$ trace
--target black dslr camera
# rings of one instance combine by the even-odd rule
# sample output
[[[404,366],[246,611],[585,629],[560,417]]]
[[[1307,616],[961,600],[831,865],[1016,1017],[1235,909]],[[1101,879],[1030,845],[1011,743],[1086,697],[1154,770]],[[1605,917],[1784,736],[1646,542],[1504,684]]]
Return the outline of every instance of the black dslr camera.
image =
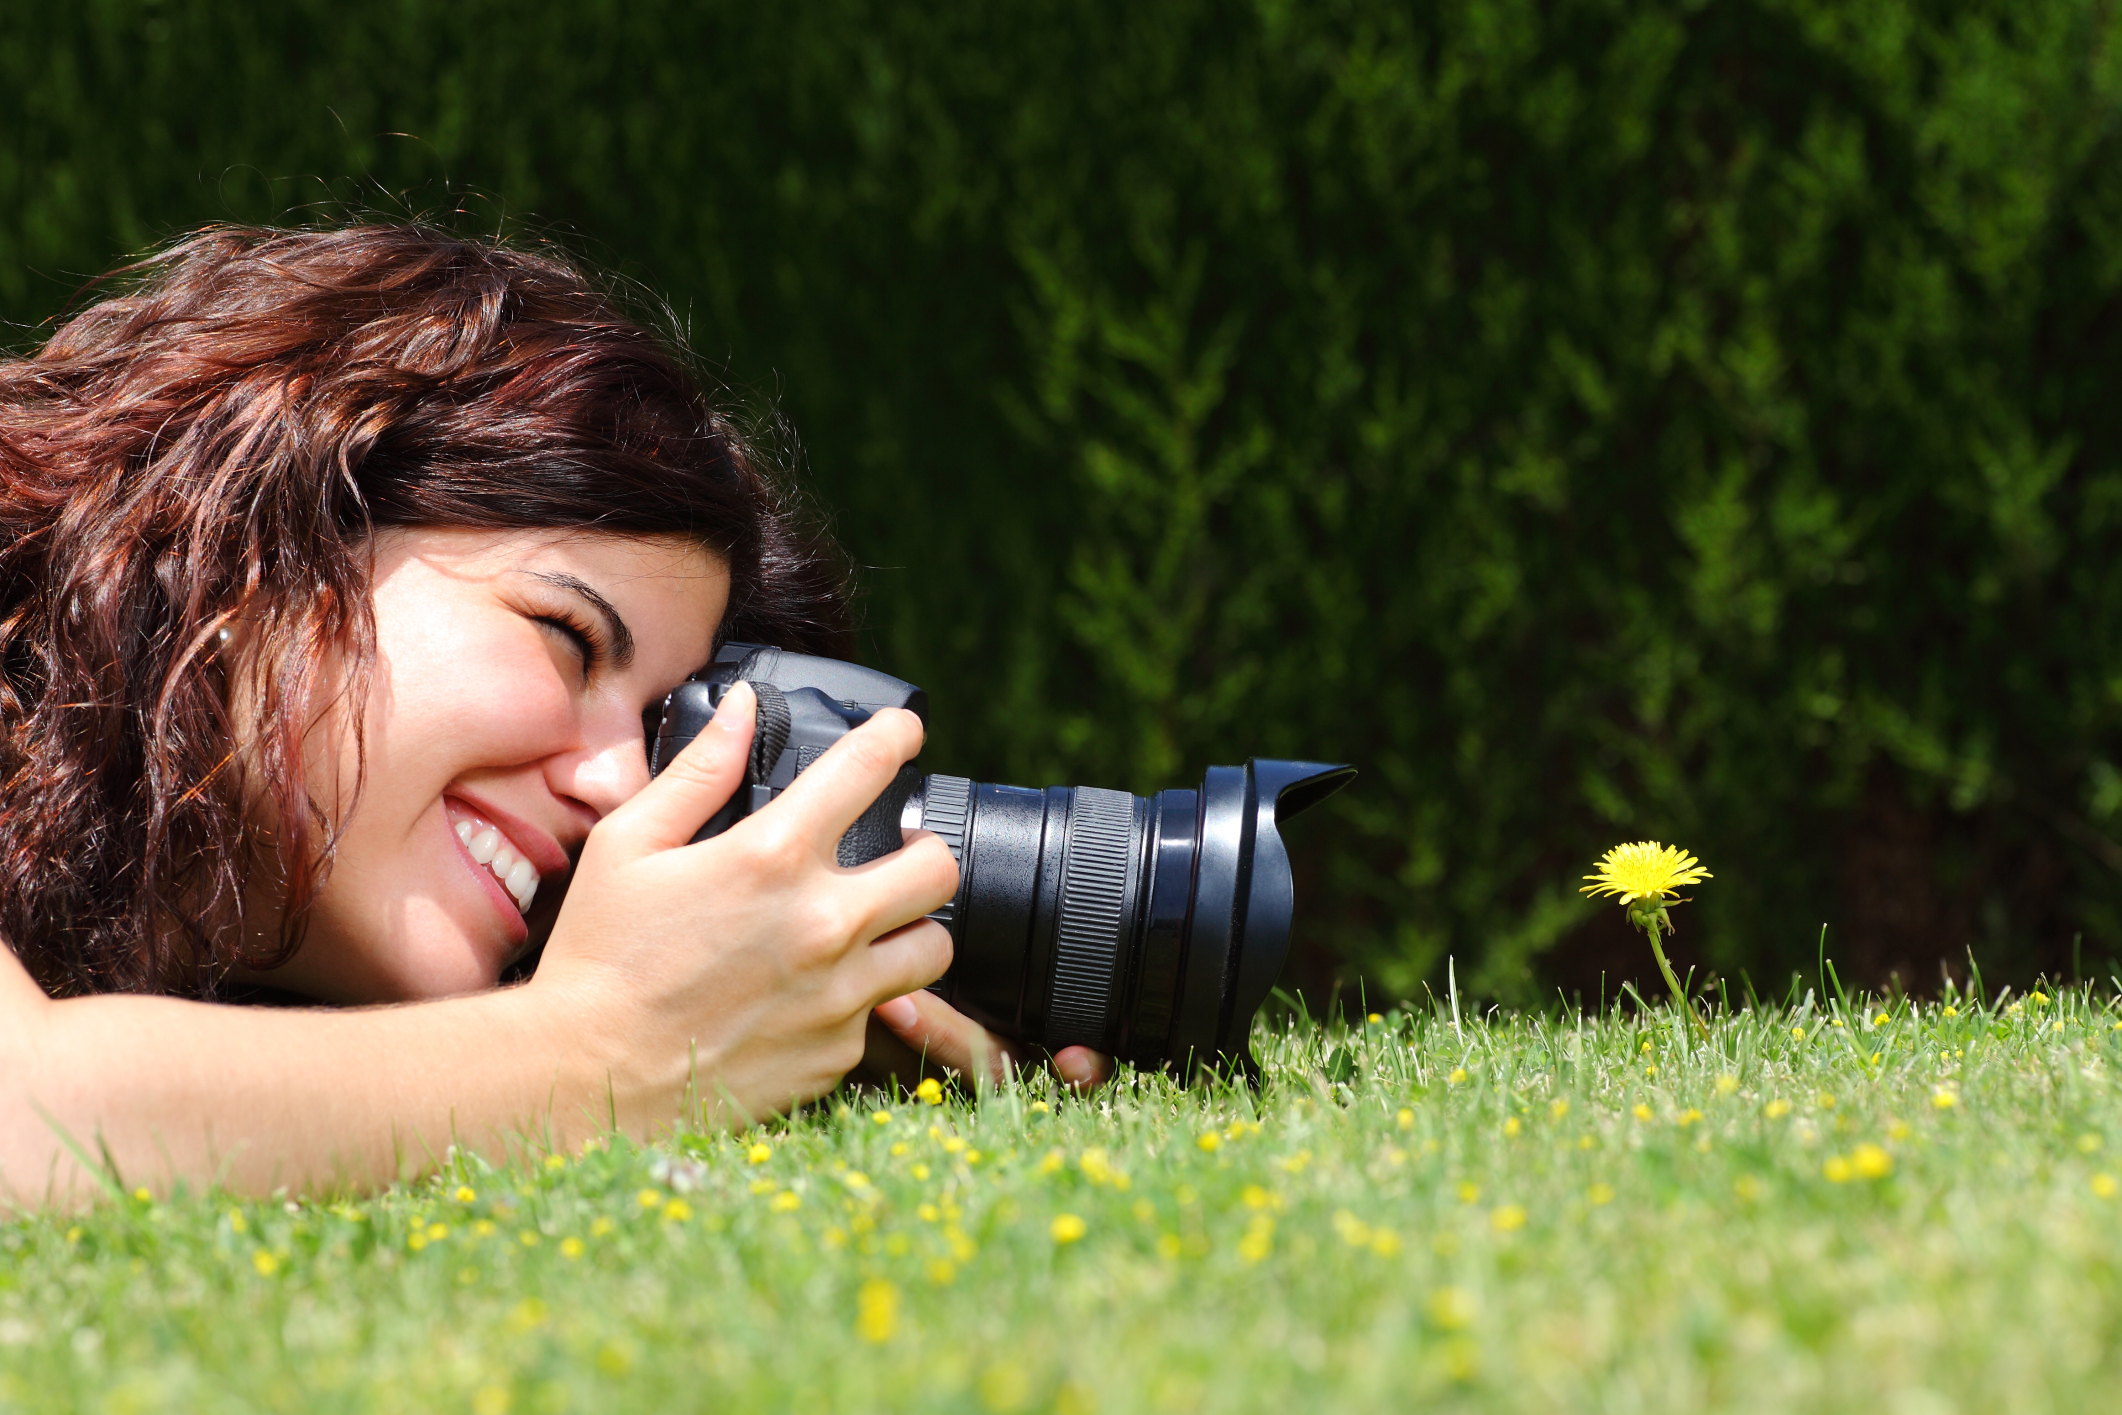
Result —
[[[1242,767],[1210,766],[1200,790],[1171,789],[1147,798],[1096,787],[1025,788],[921,773],[909,764],[839,842],[839,861],[849,867],[901,848],[903,827],[921,827],[942,837],[961,867],[958,894],[935,915],[955,940],[954,964],[931,990],[995,1032],[1053,1049],[1081,1043],[1144,1066],[1189,1065],[1214,1058],[1246,1058],[1251,1020],[1274,983],[1286,954],[1294,902],[1290,866],[1277,827],[1353,779],[1352,767],[1255,759]],[[651,771],[660,771],[704,727],[731,686],[749,680],[758,696],[758,723],[744,782],[694,839],[708,838],[766,804],[844,734],[883,707],[905,707],[926,718],[927,696],[921,688],[856,664],[753,645],[729,644],[708,669],[667,695],[649,750]]]

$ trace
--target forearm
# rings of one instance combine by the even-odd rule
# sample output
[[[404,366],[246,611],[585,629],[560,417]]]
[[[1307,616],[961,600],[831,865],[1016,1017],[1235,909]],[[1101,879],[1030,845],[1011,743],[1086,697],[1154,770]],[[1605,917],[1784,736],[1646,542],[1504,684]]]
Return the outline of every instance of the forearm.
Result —
[[[604,1126],[609,1113],[606,1078],[571,1054],[545,1001],[523,988],[401,1007],[345,1011],[244,1008],[148,997],[102,996],[43,1004],[0,1048],[0,1201],[28,1207],[79,1202],[97,1185],[72,1153],[75,1146],[99,1165],[107,1153],[126,1186],[219,1183],[245,1193],[383,1184],[435,1163],[453,1143],[498,1156],[523,1139],[567,1145]],[[626,1107],[637,1124],[656,1108],[631,1095]]]

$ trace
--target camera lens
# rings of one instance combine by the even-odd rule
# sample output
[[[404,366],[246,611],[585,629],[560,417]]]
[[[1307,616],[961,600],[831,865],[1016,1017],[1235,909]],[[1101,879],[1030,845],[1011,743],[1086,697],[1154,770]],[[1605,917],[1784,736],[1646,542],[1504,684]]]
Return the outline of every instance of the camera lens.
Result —
[[[960,1010],[996,1031],[1054,1048],[1081,1043],[1151,1067],[1245,1053],[1253,1015],[1270,990],[1287,951],[1294,892],[1279,825],[1348,782],[1352,768],[1257,759],[1243,767],[1211,767],[1199,791],[1174,789],[1146,797],[1095,787],[1024,788],[932,774],[908,802],[901,822],[935,831],[960,862],[960,886],[954,901],[936,915],[955,938],[954,965],[933,989]]]

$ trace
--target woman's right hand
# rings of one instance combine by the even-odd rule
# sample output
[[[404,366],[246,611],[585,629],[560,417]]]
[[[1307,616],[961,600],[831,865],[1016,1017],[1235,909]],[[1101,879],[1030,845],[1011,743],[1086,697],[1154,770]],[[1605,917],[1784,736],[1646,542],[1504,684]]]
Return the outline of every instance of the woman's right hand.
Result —
[[[596,1116],[634,1130],[670,1118],[687,1099],[719,1123],[741,1125],[823,1094],[862,1058],[867,1017],[874,1005],[926,986],[949,967],[952,945],[945,928],[923,917],[954,896],[958,867],[939,838],[918,833],[904,849],[848,870],[836,862],[839,838],[922,747],[923,725],[911,711],[883,710],[835,744],[768,807],[706,842],[686,843],[742,782],[757,705],[748,684],[731,689],[708,725],[669,766],[592,830],[534,977],[523,990],[541,1000],[581,1093],[608,1098],[616,1113]]]

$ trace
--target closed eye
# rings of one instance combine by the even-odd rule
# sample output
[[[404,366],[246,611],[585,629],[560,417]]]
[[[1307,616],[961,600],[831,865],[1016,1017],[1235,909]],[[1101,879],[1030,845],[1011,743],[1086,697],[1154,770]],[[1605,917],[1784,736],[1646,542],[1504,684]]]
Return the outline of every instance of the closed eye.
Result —
[[[534,615],[535,621],[563,637],[578,656],[584,681],[588,679],[601,658],[600,647],[593,629],[584,621],[564,613]]]

